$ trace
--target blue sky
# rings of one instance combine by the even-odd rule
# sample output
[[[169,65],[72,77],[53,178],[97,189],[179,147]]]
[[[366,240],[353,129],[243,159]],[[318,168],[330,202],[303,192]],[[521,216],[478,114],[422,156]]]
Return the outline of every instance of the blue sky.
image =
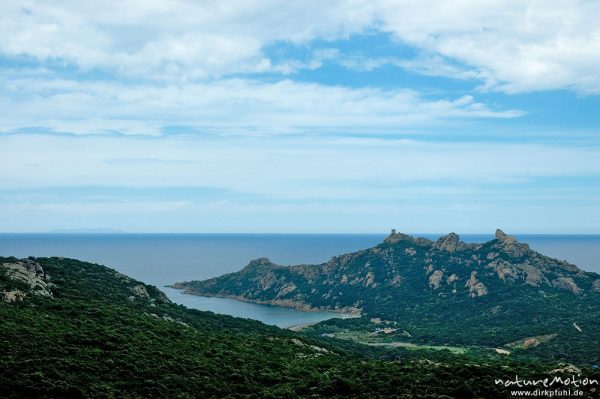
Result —
[[[0,4],[0,232],[41,232],[49,230],[107,228],[135,232],[384,232],[392,227],[412,233],[444,232],[475,233],[493,231],[497,226],[514,233],[600,233],[600,56],[600,3],[585,1],[560,2],[548,8],[544,1],[366,1],[282,2],[268,1],[196,2],[153,0],[106,1],[101,5],[84,1],[43,2],[33,0]]]

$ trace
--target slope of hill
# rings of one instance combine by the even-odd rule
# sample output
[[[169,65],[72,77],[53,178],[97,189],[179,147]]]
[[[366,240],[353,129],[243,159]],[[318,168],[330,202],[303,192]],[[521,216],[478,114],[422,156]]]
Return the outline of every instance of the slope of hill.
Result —
[[[600,348],[596,347],[600,339],[600,275],[584,272],[574,265],[544,256],[498,230],[495,239],[481,244],[466,244],[453,232],[435,241],[394,232],[377,247],[335,257],[322,265],[279,266],[264,258],[252,261],[239,272],[207,280],[178,283],[173,286],[195,295],[231,297],[247,301],[292,307],[303,310],[324,309],[363,315],[358,320],[330,320],[311,330],[333,335],[340,328],[367,331],[381,327],[370,321],[383,319],[393,324],[385,335],[387,340],[450,345],[466,345],[519,348],[518,342],[528,340],[527,354],[552,359],[568,360],[590,365],[600,363]],[[553,337],[547,340],[535,337]]]
[[[513,379],[515,375],[537,377],[570,371],[559,365],[541,362],[519,362],[492,354],[462,355],[444,351],[410,351],[403,348],[384,348],[360,345],[334,339],[313,337],[264,325],[258,322],[192,310],[171,303],[161,291],[103,266],[62,258],[0,259],[0,397],[5,398],[182,398],[263,397],[267,398],[322,397],[393,397],[404,398],[448,396],[458,398],[480,397],[505,398],[507,388],[494,384],[494,378]],[[600,379],[600,373],[586,373],[587,377]]]

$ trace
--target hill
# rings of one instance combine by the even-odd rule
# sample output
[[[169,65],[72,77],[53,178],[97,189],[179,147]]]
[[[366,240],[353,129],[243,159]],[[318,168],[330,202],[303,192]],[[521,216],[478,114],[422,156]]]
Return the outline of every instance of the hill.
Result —
[[[449,351],[425,350],[416,352],[402,348],[367,346],[325,337],[313,337],[265,325],[259,322],[193,310],[174,304],[157,288],[128,277],[104,266],[62,258],[0,258],[0,398],[185,398],[262,397],[266,398],[323,397],[391,397],[404,398],[448,396],[458,398],[480,397],[504,398],[508,388],[495,385],[494,378],[513,379],[515,374],[524,377],[563,375],[573,370],[562,365],[545,362],[518,362],[491,354],[455,354]],[[585,374],[600,379],[600,372]]]
[[[600,364],[600,349],[596,346],[600,339],[600,276],[580,269],[572,264],[545,256],[498,230],[495,239],[479,244],[468,244],[461,241],[458,235],[451,233],[435,241],[394,232],[376,247],[338,256],[320,265],[283,266],[274,264],[265,258],[254,260],[240,271],[208,280],[178,283],[173,286],[191,294],[210,296],[231,297],[246,301],[292,307],[303,310],[325,309],[360,315],[359,319],[326,321],[310,329],[321,334],[344,336],[351,332],[375,332],[387,325],[384,341],[423,344],[492,347],[546,359],[565,360],[590,365]]]

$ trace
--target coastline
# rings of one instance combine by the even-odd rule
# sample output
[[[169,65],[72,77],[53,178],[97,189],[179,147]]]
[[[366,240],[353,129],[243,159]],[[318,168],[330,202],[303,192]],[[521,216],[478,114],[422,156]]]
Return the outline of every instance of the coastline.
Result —
[[[237,295],[198,293],[191,292],[183,288],[176,287],[177,283],[167,286],[167,287],[179,290],[184,294],[205,297],[211,297],[231,299],[241,302],[279,307],[288,308],[302,312],[329,312],[339,314],[344,316],[340,318],[354,318],[361,317],[361,310],[357,308],[347,307],[335,309],[324,307],[314,307],[306,303],[287,300],[270,300],[266,301],[262,300],[252,299]],[[316,323],[310,323],[306,325],[315,324]],[[291,326],[295,328],[300,326]]]

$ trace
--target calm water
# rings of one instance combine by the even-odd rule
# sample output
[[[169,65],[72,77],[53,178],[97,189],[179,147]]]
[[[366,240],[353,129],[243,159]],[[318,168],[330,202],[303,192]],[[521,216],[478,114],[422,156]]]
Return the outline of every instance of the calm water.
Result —
[[[228,299],[198,297],[184,294],[164,286],[179,281],[204,279],[239,270],[253,259],[264,256],[279,264],[321,263],[336,255],[370,247],[382,241],[386,235],[258,235],[224,234],[0,234],[0,256],[63,256],[103,264],[130,276],[163,289],[172,300],[188,307],[260,320],[266,323],[285,327],[319,321],[332,317],[328,312],[310,313],[299,312],[289,309],[244,303]],[[529,244],[534,249],[549,256],[570,261],[585,270],[600,273],[600,235],[520,235],[518,239]],[[493,235],[462,235],[462,240],[469,242],[480,242],[490,240]],[[434,239],[440,236],[432,234],[423,236]]]

